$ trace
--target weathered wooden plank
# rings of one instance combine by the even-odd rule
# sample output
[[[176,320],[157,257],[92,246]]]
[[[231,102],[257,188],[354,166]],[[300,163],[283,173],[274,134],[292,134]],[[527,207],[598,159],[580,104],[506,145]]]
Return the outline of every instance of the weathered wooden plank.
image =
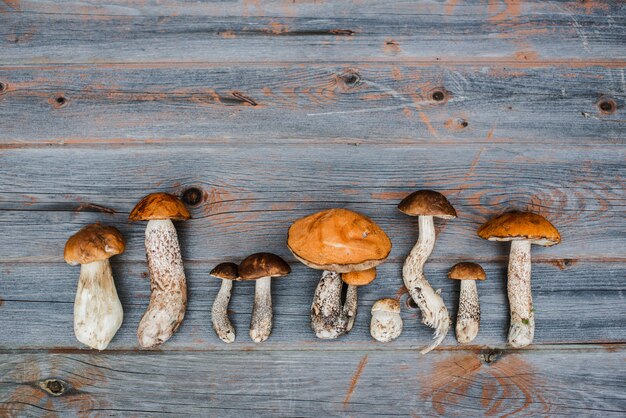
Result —
[[[394,244],[391,257],[398,260],[405,256],[417,238],[416,220],[400,213],[396,208],[397,202],[417,188],[430,188],[443,191],[458,210],[459,219],[438,223],[442,230],[433,257],[440,259],[504,259],[509,246],[480,240],[475,231],[488,217],[511,208],[535,210],[547,216],[563,234],[563,242],[555,248],[534,248],[535,259],[624,260],[623,245],[626,231],[624,175],[625,147],[585,147],[519,146],[510,144],[480,147],[465,145],[356,146],[334,145],[240,147],[222,146],[148,146],[5,149],[0,155],[0,250],[3,261],[62,261],[62,249],[67,238],[86,223],[101,221],[118,226],[129,241],[124,260],[144,261],[143,236],[144,224],[128,224],[127,215],[138,200],[147,193],[161,190],[180,194],[191,186],[202,188],[203,202],[191,209],[194,219],[179,226],[184,259],[217,261],[235,255],[265,250],[284,254],[287,229],[295,219],[318,210],[336,206],[352,208],[370,215],[388,232]]]
[[[382,349],[390,351],[421,348],[430,341],[433,332],[419,322],[419,311],[409,303],[402,285],[400,261],[380,266],[377,280],[370,285],[359,289],[359,311],[354,328],[349,334],[333,342],[318,340],[310,328],[310,306],[320,273],[292,262],[293,272],[288,278],[273,280],[274,327],[271,338],[262,344],[253,344],[248,334],[254,290],[254,283],[235,283],[229,311],[238,336],[236,342],[229,345],[222,343],[215,335],[211,327],[211,306],[219,288],[219,281],[208,276],[214,263],[187,263],[186,268],[189,286],[189,304],[185,320],[175,337],[158,350],[211,350],[342,349]],[[574,263],[568,260],[537,264],[533,265],[533,292],[537,323],[534,347],[549,344],[626,343],[623,327],[626,311],[623,299],[626,284],[626,265],[622,263]],[[73,306],[79,269],[63,264],[5,263],[0,265],[0,298],[4,300],[0,308],[1,349],[77,349],[83,347],[73,336]],[[115,262],[113,266],[118,290],[125,311],[124,324],[110,345],[109,350],[137,349],[136,329],[149,301],[149,285],[146,263],[125,263]],[[489,279],[479,284],[482,313],[481,329],[474,345],[505,346],[508,327],[508,311],[506,293],[506,261],[496,263],[483,263]],[[402,336],[391,344],[376,343],[369,335],[370,308],[381,297],[396,297],[401,301],[404,330]],[[455,321],[459,295],[459,283],[446,278],[447,271],[455,261],[428,263],[426,270],[434,287],[443,289],[443,297]],[[457,346],[453,328],[442,346]]]
[[[0,82],[4,83],[4,93],[0,95],[0,109],[3,115],[0,144],[42,144],[105,142],[189,142],[242,144],[293,143],[465,143],[492,143],[592,144],[623,143],[626,135],[626,85],[624,81],[625,61],[615,67],[556,65],[546,67],[514,64],[422,65],[354,63],[344,64],[217,65],[184,67],[172,66],[161,68],[115,66],[0,69]],[[433,95],[439,91],[445,93],[440,101],[434,100]],[[600,109],[602,102],[610,106],[609,112]]]
[[[281,1],[258,3],[243,0],[235,2],[212,2],[192,6],[187,2],[178,2],[168,6],[156,1],[142,7],[133,2],[110,2],[104,5],[85,5],[27,1],[4,3],[3,8],[0,43],[4,50],[0,58],[0,64],[33,64],[131,62],[248,62],[285,60],[296,61],[410,60],[502,59],[522,61],[577,59],[611,59],[624,58],[626,14],[623,2],[592,3],[552,1],[506,2],[484,2],[472,4],[445,4],[441,2],[331,2],[312,5]]]
[[[626,413],[626,389],[625,350],[596,348],[568,350],[555,349],[497,354],[473,351],[437,352],[421,357],[410,351],[393,353],[374,351],[337,352],[302,352],[284,351],[256,353],[154,353],[146,355],[122,354],[93,355],[85,354],[10,353],[0,355],[0,414],[21,416],[57,413],[67,416],[82,415],[148,416],[166,414],[204,416],[312,416],[465,416],[469,415],[622,416]]]

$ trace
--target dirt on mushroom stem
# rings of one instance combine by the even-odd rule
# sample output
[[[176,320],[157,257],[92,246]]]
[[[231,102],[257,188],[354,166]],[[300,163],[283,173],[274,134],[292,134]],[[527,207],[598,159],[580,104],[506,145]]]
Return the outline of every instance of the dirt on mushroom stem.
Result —
[[[457,316],[456,331],[457,341],[462,344],[466,344],[472,342],[475,338],[479,330],[480,322],[480,308],[477,288],[475,280],[460,280],[460,290],[459,307]]]
[[[255,283],[255,296],[250,328],[250,336],[253,341],[260,342],[267,340],[271,333],[273,322],[273,313],[271,293],[271,277],[268,276],[257,279]]]
[[[346,333],[352,328],[356,314],[357,304],[357,293],[356,286],[349,286],[346,295],[346,302],[342,304],[342,295],[343,281],[340,273],[324,270],[317,286],[311,308],[311,326],[317,337],[321,339],[334,339]]]
[[[226,343],[231,343],[235,341],[236,335],[234,327],[228,317],[227,309],[231,298],[231,293],[233,282],[227,279],[222,279],[221,286],[212,306],[212,324],[216,333],[221,340]]]
[[[532,343],[534,336],[534,327],[535,323],[531,289],[531,242],[526,240],[511,241],[511,249],[509,258],[507,292],[509,300],[510,312],[510,325],[508,339],[508,343],[515,348],[519,348],[524,347]]]

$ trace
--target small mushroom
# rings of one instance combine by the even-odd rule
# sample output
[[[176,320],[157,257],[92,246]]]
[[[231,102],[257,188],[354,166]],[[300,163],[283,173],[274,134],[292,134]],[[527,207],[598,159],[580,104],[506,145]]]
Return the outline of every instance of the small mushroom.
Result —
[[[212,321],[213,327],[216,333],[221,340],[227,343],[231,343],[235,341],[235,330],[228,317],[227,309],[231,298],[231,291],[234,280],[239,280],[238,266],[235,263],[229,262],[218,264],[210,273],[211,276],[222,279],[221,287],[216,297],[212,307]]]
[[[485,280],[486,276],[485,272],[479,264],[467,262],[461,262],[453,266],[447,275],[451,279],[461,281],[460,288],[460,292],[459,307],[457,315],[456,334],[457,341],[462,344],[467,344],[474,340],[479,330],[480,324],[480,307],[478,294],[476,284],[476,280]]]
[[[187,303],[187,294],[186,281],[177,233],[172,220],[189,220],[190,215],[183,202],[173,195],[162,193],[153,193],[143,198],[130,213],[129,217],[131,221],[148,221],[145,233],[145,243],[147,260],[151,283],[151,295],[149,305],[140,322],[137,332],[138,339],[141,346],[145,348],[158,346],[166,341],[173,335],[180,325],[184,317]]]
[[[348,272],[341,275],[342,281],[348,285],[346,300],[343,308],[352,313],[353,314],[348,316],[348,321],[346,325],[346,332],[348,332],[352,329],[357,312],[357,302],[358,298],[357,287],[369,285],[376,277],[376,267],[367,270]]]
[[[291,271],[290,266],[280,257],[271,253],[256,253],[249,256],[241,262],[238,269],[241,280],[256,280],[255,287],[255,296],[250,327],[250,336],[253,341],[258,342],[263,342],[270,336],[273,323],[273,319],[271,289],[271,279],[274,277],[280,277],[288,275]]]
[[[74,306],[74,330],[76,338],[82,343],[98,350],[104,350],[113,338],[123,321],[123,309],[118,297],[109,261],[110,257],[125,252],[125,241],[118,229],[98,223],[86,226],[68,239],[64,251],[64,259],[68,264],[73,265],[81,264],[81,269]]]
[[[354,322],[357,304],[357,288],[353,285],[348,285],[345,304],[342,304],[342,281],[340,274],[371,269],[384,262],[390,253],[392,245],[390,240],[383,230],[369,218],[361,214],[345,209],[329,209],[302,218],[294,222],[289,229],[288,240],[288,247],[297,259],[309,267],[324,271],[316,289],[311,309],[311,326],[319,339],[334,339],[350,330]]]
[[[513,211],[494,217],[479,228],[478,235],[482,238],[492,241],[511,241],[511,248],[509,257],[507,290],[510,308],[510,325],[508,337],[508,343],[515,348],[524,347],[532,343],[534,336],[534,312],[531,291],[531,244],[546,246],[552,246],[560,243],[561,239],[559,232],[550,222],[541,215],[530,212],[523,212]]]
[[[451,219],[456,217],[456,211],[445,197],[436,191],[426,190],[420,190],[411,194],[402,200],[398,206],[399,211],[411,216],[418,216],[419,239],[406,259],[403,268],[403,280],[412,298],[418,306],[422,315],[422,322],[435,330],[432,343],[428,346],[421,350],[421,354],[426,354],[441,343],[449,330],[450,322],[448,311],[440,294],[441,290],[435,291],[429,283],[424,274],[423,268],[434,247],[436,237],[434,225],[434,217],[445,219]]]
[[[384,298],[377,301],[373,306],[371,310],[372,316],[370,326],[370,332],[372,337],[378,341],[383,342],[389,342],[394,340],[399,337],[402,331],[403,325],[402,319],[400,315],[400,304],[398,300],[389,298]]]

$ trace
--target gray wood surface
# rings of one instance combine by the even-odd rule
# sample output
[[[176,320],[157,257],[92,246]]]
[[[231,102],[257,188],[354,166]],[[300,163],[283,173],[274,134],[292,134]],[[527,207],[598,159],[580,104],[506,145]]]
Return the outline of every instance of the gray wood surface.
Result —
[[[204,416],[624,416],[626,412],[626,186],[626,3],[619,1],[408,1],[228,0],[203,2],[106,0],[102,2],[6,0],[0,2],[0,416],[140,416],[164,414]],[[359,312],[352,332],[336,341],[318,341],[309,328],[309,307],[319,273],[296,262],[284,245],[289,224],[300,216],[337,205],[368,213],[389,233],[394,245],[389,261],[380,267],[377,281],[359,290]],[[431,338],[401,284],[401,263],[417,238],[417,222],[396,210],[399,199],[419,187],[442,191],[457,209],[460,218],[437,223],[437,245],[425,271],[455,317],[459,284],[446,279],[446,272],[456,261],[480,261],[489,277],[479,285],[483,320],[479,336],[470,347],[458,347],[451,331],[441,347],[424,357],[417,353]],[[127,215],[139,198],[152,191],[166,191],[179,195],[192,186],[202,190],[202,202],[190,208],[193,220],[177,224],[189,283],[189,311],[177,335],[157,350],[139,350],[135,332],[150,295],[143,245],[144,223],[128,224]],[[88,352],[72,336],[72,310],[79,270],[62,262],[65,239],[85,224],[98,221],[117,226],[128,240],[127,252],[113,259],[113,267],[126,321],[105,353]],[[508,245],[479,240],[475,231],[487,218],[511,208],[537,211],[552,221],[562,233],[563,242],[554,248],[533,248],[533,290],[537,320],[535,344],[521,351],[505,348],[508,319],[505,280]],[[263,344],[251,343],[248,334],[254,285],[236,282],[229,312],[238,333],[235,344],[221,344],[210,327],[210,308],[220,283],[207,275],[214,264],[259,251],[275,251],[293,264],[292,276],[272,282],[276,322],[271,338]],[[372,341],[368,331],[371,305],[380,297],[400,298],[405,329],[400,339],[388,345]],[[437,90],[445,93],[442,101],[432,99]]]

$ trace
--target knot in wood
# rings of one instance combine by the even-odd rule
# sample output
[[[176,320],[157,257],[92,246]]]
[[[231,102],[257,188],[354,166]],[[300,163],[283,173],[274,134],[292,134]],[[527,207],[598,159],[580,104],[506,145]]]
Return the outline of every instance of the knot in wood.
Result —
[[[480,358],[483,362],[487,364],[491,364],[497,361],[502,357],[504,353],[502,350],[496,349],[486,349],[481,352],[480,357]]]
[[[612,98],[606,97],[601,97],[599,101],[598,100],[597,105],[599,109],[602,114],[614,114],[617,108],[617,103]]]
[[[68,383],[62,380],[58,379],[47,379],[38,383],[40,388],[50,395],[57,397],[61,396],[67,392],[69,387]]]
[[[4,94],[8,89],[8,84],[5,82],[0,82],[0,94]]]
[[[187,204],[191,206],[195,206],[202,202],[203,198],[203,193],[201,189],[194,187],[192,187],[185,190],[182,195],[182,200]]]

